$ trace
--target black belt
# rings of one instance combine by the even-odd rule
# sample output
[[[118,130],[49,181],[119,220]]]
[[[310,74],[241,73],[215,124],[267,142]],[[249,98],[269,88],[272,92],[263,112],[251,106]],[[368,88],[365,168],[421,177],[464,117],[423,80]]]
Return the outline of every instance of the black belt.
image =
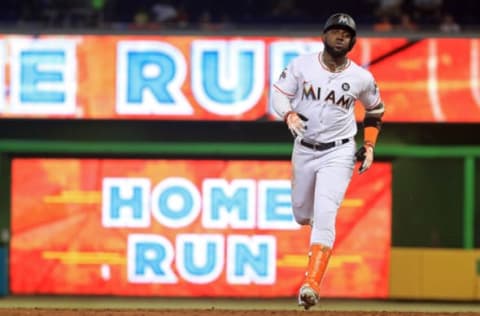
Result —
[[[326,143],[310,143],[302,139],[300,142],[303,146],[316,150],[320,151],[329,149],[333,147],[341,145],[346,143],[349,142],[350,139],[346,138],[347,139],[343,139],[336,141],[334,141]]]

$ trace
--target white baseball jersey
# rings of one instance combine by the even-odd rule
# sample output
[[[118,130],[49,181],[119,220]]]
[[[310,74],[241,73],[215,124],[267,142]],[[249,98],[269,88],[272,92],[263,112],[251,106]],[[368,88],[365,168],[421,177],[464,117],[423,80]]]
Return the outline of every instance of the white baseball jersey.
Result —
[[[274,83],[274,87],[288,97],[291,101],[292,109],[308,118],[307,128],[304,138],[311,141],[324,143],[352,137],[358,132],[354,113],[354,107],[356,100],[360,100],[365,109],[371,109],[378,105],[381,99],[380,94],[372,74],[349,59],[344,67],[335,72],[330,71],[322,60],[322,52],[310,54],[302,55],[294,59],[282,73],[279,79]]]

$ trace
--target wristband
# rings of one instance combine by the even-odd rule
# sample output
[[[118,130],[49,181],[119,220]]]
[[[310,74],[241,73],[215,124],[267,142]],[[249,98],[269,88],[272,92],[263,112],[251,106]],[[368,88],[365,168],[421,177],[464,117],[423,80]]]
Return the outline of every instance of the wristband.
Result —
[[[365,141],[364,144],[364,146],[367,146],[372,148],[373,150],[375,147],[375,145],[368,141]]]
[[[379,131],[376,127],[368,126],[364,128],[364,144],[368,144],[373,147],[375,147],[376,142],[379,132]]]

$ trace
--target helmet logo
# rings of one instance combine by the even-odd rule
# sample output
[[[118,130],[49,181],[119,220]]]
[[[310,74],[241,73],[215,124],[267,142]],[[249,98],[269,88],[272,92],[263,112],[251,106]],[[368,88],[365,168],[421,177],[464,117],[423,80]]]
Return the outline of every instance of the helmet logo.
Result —
[[[341,23],[348,24],[348,17],[344,15],[340,15],[338,19],[338,22]]]

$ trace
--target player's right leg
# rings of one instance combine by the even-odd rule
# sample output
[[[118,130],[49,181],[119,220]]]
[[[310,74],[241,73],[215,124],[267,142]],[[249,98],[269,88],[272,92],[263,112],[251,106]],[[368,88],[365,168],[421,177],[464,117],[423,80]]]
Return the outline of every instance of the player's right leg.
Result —
[[[313,219],[314,205],[314,196],[316,176],[315,175],[315,161],[311,149],[305,147],[296,142],[292,154],[292,187],[291,194],[293,215],[297,223],[301,225],[310,225]]]

